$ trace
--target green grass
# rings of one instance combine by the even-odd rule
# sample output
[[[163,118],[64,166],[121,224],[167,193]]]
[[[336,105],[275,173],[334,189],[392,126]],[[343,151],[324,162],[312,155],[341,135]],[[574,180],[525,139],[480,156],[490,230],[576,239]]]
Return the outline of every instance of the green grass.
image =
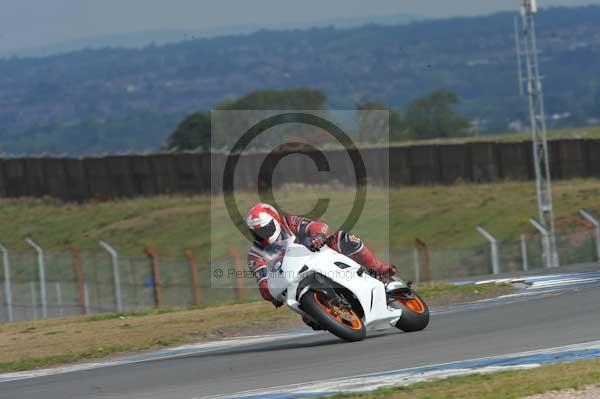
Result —
[[[114,312],[100,313],[84,317],[83,321],[91,322],[134,317],[140,317],[165,314],[185,311],[205,309],[212,306],[228,306],[246,304],[257,302],[257,300],[230,300],[207,305],[185,307],[171,307],[155,308],[142,311],[122,312]],[[442,292],[454,293],[455,286],[448,285],[447,289],[443,289]],[[490,292],[494,290],[489,289],[481,290],[481,292]],[[436,292],[433,296],[436,297],[440,295]],[[437,291],[436,286],[432,286],[435,291]],[[467,287],[467,293],[469,290]],[[474,288],[478,286],[473,286]]]
[[[239,254],[242,268],[249,243],[236,229],[219,199],[206,196],[174,195],[78,204],[69,204],[47,199],[0,199],[0,242],[9,248],[14,281],[24,283],[37,278],[36,253],[24,243],[24,237],[31,236],[46,250],[47,281],[75,281],[72,255],[68,249],[69,244],[75,244],[83,250],[85,280],[110,286],[112,279],[110,257],[98,246],[98,240],[106,240],[114,246],[120,254],[124,280],[142,284],[150,269],[150,263],[143,251],[146,246],[158,250],[165,302],[169,306],[187,305],[192,300],[178,301],[175,286],[189,287],[189,267],[183,254],[185,249],[191,249],[198,261],[205,302],[223,302],[234,298],[234,291],[219,289],[235,287],[233,278],[211,279],[210,264],[232,270],[233,260],[227,250],[233,247]],[[538,214],[534,183],[508,181],[494,184],[462,184],[392,188],[389,194],[382,188],[369,188],[366,208],[352,232],[362,238],[375,253],[395,264],[405,279],[415,279],[413,253],[415,237],[424,240],[430,248],[431,279],[438,280],[490,273],[490,265],[487,242],[474,228],[481,223],[501,240],[517,240],[521,234],[539,235],[529,223],[529,218]],[[574,179],[554,183],[554,202],[558,229],[590,229],[577,214],[580,208],[585,207],[600,215],[600,179]],[[317,198],[328,197],[335,206],[330,206],[323,218],[334,230],[346,218],[353,204],[354,190],[338,186],[327,187],[289,186],[275,192],[276,199],[286,211],[302,214],[310,210]],[[559,241],[561,261],[565,264],[593,261],[593,237],[588,234],[581,241],[565,240]],[[521,268],[518,242],[500,246],[502,271],[515,271]],[[532,268],[541,266],[540,246],[531,239],[529,258]],[[245,192],[236,198],[242,212],[259,199]],[[256,295],[254,280],[250,278],[243,280],[249,294]],[[77,297],[74,285],[62,294],[71,297]],[[134,301],[140,302],[142,297],[133,295]],[[111,293],[103,292],[105,302]]]
[[[522,132],[520,133],[511,133],[496,135],[473,136],[456,138],[446,138],[416,141],[406,141],[394,143],[397,145],[404,146],[408,146],[424,144],[458,144],[474,142],[519,142],[531,140],[531,132]],[[552,140],[563,139],[600,139],[600,127],[595,127],[574,128],[551,131],[547,133],[548,139]]]
[[[404,387],[381,389],[375,392],[350,395],[340,395],[332,397],[338,399],[345,398],[360,399],[499,399],[516,399],[538,394],[569,389],[581,389],[587,386],[600,383],[600,360],[591,360],[547,366],[523,371],[514,371],[466,376],[454,377],[442,380],[414,384]]]
[[[0,363],[0,373],[24,371],[54,366],[64,364],[76,363],[82,361],[103,358],[115,353],[132,352],[136,347],[125,345],[114,345],[110,346],[94,349],[49,356],[30,358],[8,362]]]
[[[477,294],[486,295],[491,293],[494,294],[498,294],[512,290],[511,285],[507,284],[485,284],[481,285],[469,284],[460,285],[442,284],[436,284],[432,285],[426,285],[418,287],[418,293],[425,298],[435,299],[441,297],[449,295],[466,295]]]
[[[106,320],[121,318],[136,317],[141,317],[151,315],[157,315],[161,314],[174,312],[184,310],[177,308],[160,308],[158,309],[152,309],[144,311],[126,312],[117,312],[101,313],[86,317],[84,320],[90,322]]]
[[[211,198],[204,196],[175,196],[168,196],[76,204],[67,204],[47,199],[0,200],[0,241],[11,250],[33,254],[33,250],[24,244],[23,237],[32,236],[47,252],[59,252],[69,255],[67,246],[73,242],[84,250],[102,251],[96,242],[101,239],[107,240],[124,255],[144,257],[143,248],[149,246],[157,249],[161,257],[182,257],[183,249],[190,248],[197,254],[207,254],[211,247],[214,255],[224,254],[228,246],[237,248],[243,253],[247,244],[231,224],[222,205],[213,208],[213,226],[211,243],[209,210]],[[473,227],[482,223],[501,239],[516,238],[523,232],[534,232],[527,219],[537,214],[534,186],[531,182],[506,182],[496,184],[459,184],[448,186],[405,187],[392,189],[388,203],[383,190],[372,189],[366,210],[353,231],[362,238],[376,242],[389,232],[393,249],[412,248],[415,238],[422,238],[432,247],[457,247],[486,243]],[[299,189],[285,189],[276,193],[277,200],[290,212],[307,212],[325,189],[335,205],[325,216],[326,221],[335,226],[344,218],[352,204],[353,191],[338,186],[330,189],[303,187]],[[600,214],[600,180],[588,179],[561,181],[554,184],[555,213],[559,217],[576,217],[579,208],[587,207]],[[245,209],[257,199],[248,194],[239,196],[240,209]]]

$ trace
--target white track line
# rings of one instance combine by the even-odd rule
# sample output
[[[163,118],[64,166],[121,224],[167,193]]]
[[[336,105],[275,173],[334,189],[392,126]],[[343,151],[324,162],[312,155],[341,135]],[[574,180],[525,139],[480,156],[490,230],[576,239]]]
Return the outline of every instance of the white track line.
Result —
[[[212,399],[274,398],[285,399],[295,399],[305,397],[325,396],[340,393],[348,393],[369,391],[384,387],[409,385],[414,383],[460,375],[488,373],[509,370],[529,369],[538,367],[542,365],[574,360],[600,357],[600,341],[586,343],[511,354],[450,363],[370,374],[297,384],[288,385],[264,389],[251,390],[227,395],[200,396],[195,398]]]
[[[185,356],[216,351],[255,344],[283,341],[302,337],[315,334],[312,330],[305,332],[296,332],[259,336],[251,336],[219,341],[181,346],[150,353],[128,356],[105,361],[73,365],[29,371],[0,374],[0,383],[24,379],[34,378],[80,371],[108,367],[152,361],[170,359]]]

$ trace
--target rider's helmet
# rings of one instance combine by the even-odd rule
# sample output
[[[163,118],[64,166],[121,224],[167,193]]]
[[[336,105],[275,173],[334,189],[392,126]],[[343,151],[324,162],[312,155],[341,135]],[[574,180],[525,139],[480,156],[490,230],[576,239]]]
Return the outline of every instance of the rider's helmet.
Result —
[[[258,203],[249,211],[246,222],[255,240],[264,246],[274,243],[279,237],[281,233],[281,218],[276,210],[271,205],[264,203]]]

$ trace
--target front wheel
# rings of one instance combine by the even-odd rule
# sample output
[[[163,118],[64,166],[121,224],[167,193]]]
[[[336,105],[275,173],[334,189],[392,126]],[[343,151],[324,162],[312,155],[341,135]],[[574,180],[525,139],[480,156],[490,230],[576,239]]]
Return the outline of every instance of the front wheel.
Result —
[[[301,301],[302,309],[316,320],[320,326],[345,341],[352,342],[363,340],[366,335],[366,329],[361,318],[351,307],[340,304],[336,300],[321,292],[309,291],[302,297]]]
[[[411,289],[392,292],[388,298],[389,306],[402,309],[402,314],[395,326],[399,329],[405,332],[413,332],[420,331],[426,328],[429,323],[430,317],[429,308],[423,299]]]

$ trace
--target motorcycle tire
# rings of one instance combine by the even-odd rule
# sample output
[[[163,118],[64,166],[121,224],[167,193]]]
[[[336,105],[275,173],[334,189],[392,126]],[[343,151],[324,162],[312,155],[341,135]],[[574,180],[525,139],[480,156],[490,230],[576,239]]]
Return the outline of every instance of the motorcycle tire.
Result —
[[[390,306],[402,309],[402,314],[395,326],[399,329],[405,332],[414,332],[423,330],[428,326],[430,318],[429,308],[425,302],[417,293],[412,290],[393,294]]]
[[[350,342],[362,341],[366,335],[366,329],[362,320],[358,314],[353,310],[348,310],[338,311],[336,307],[331,305],[330,300],[324,293],[313,291],[309,291],[302,297],[301,301],[302,309],[317,321],[321,327],[345,341]]]

